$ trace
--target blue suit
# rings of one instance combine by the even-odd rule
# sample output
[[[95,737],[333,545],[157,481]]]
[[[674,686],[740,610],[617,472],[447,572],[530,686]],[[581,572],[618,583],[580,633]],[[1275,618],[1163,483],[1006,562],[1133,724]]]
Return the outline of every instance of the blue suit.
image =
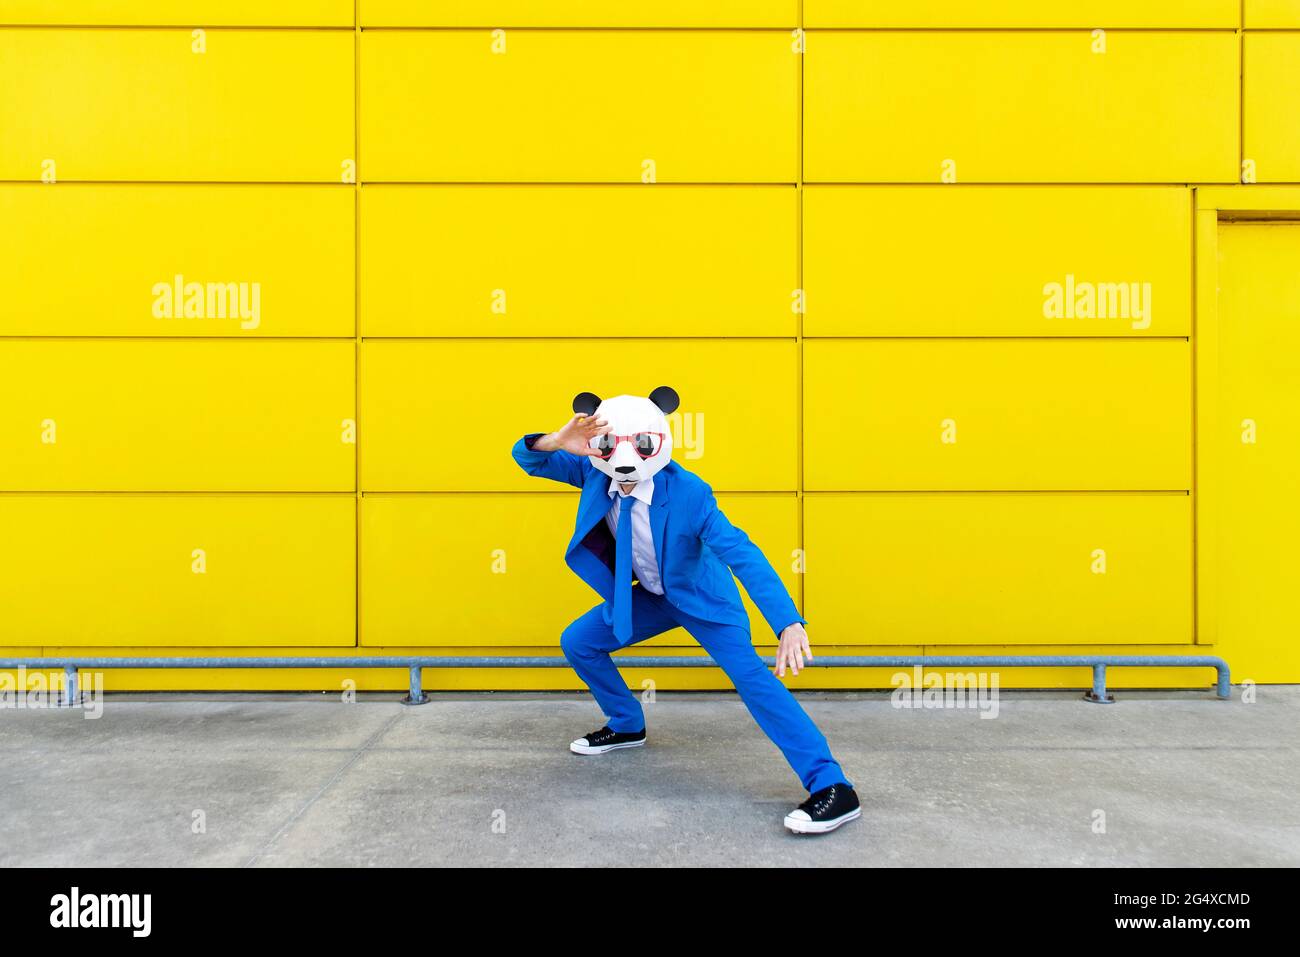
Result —
[[[793,622],[805,623],[771,564],[743,531],[733,526],[719,508],[709,484],[671,460],[656,474],[649,512],[653,543],[664,594],[659,596],[639,586],[633,587],[631,640],[619,643],[611,627],[614,589],[614,541],[603,519],[611,506],[609,477],[594,467],[588,458],[561,450],[546,452],[531,448],[540,432],[521,437],[511,452],[526,473],[580,488],[577,523],[565,553],[566,563],[604,600],[566,628],[560,639],[563,652],[605,712],[611,730],[634,733],[645,727],[643,711],[610,659],[610,652],[680,626],[685,628],[725,671],[758,724],[779,747],[809,792],[847,781],[824,737],[784,685],[764,665],[752,646],[749,624],[732,572],[738,577],[776,636]]]

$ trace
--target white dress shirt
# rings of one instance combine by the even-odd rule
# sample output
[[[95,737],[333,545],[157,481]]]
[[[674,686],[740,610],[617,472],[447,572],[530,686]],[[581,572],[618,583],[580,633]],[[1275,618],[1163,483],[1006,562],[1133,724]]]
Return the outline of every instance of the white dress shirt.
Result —
[[[632,522],[632,558],[634,575],[647,590],[658,595],[664,594],[655,552],[649,518],[649,508],[653,495],[653,479],[645,479],[633,485],[632,493],[626,493],[635,500],[630,507],[630,515]],[[611,479],[608,493],[613,503],[605,518],[607,526],[617,542],[617,528],[621,498],[626,497],[616,481]]]

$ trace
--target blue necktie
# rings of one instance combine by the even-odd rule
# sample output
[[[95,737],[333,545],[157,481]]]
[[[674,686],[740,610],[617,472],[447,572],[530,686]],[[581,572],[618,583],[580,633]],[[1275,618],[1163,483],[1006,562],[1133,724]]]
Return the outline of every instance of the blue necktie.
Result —
[[[632,521],[631,510],[634,499],[630,496],[620,496],[620,506],[617,524],[615,559],[615,577],[613,611],[613,632],[615,639],[621,643],[629,642],[632,635]]]

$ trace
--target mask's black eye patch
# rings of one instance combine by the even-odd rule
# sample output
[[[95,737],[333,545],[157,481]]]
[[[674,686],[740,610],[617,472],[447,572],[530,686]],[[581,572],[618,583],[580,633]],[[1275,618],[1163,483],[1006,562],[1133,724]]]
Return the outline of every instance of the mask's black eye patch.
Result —
[[[636,450],[643,458],[652,456],[658,453],[662,444],[662,437],[656,433],[643,432],[635,434],[634,438]]]

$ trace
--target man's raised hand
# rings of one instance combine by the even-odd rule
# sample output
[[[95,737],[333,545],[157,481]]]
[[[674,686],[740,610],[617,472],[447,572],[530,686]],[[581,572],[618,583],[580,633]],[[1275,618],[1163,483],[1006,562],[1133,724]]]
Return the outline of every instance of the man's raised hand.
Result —
[[[578,413],[558,431],[540,437],[534,444],[533,448],[542,451],[553,451],[560,449],[582,456],[598,456],[599,452],[589,447],[590,440],[597,436],[609,433],[611,429],[606,420]]]

